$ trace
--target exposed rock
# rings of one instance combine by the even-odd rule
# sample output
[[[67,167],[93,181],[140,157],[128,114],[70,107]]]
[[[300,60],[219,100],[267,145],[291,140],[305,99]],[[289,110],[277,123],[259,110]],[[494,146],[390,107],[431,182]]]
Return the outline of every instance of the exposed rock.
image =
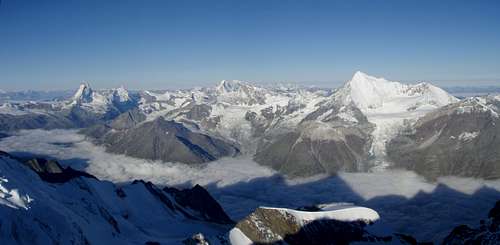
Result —
[[[234,223],[224,211],[220,205],[217,202],[204,188],[199,185],[195,185],[194,187],[190,189],[178,190],[174,188],[170,188],[166,187],[163,190],[171,195],[175,198],[176,202],[183,206],[183,207],[191,209],[197,212],[208,221],[224,224],[230,224]]]
[[[72,179],[80,177],[95,178],[95,177],[85,172],[79,171],[74,169],[70,167],[63,168],[57,161],[53,160],[49,160],[42,158],[36,158],[23,162],[39,175],[41,179],[47,182],[54,183],[64,183]]]
[[[309,244],[313,245],[340,244],[349,244],[353,242],[387,242],[392,240],[392,237],[385,237],[373,235],[366,231],[365,228],[370,222],[361,220],[351,221],[346,221],[331,219],[299,220],[298,217],[284,209],[262,208],[258,208],[257,210],[238,223],[236,227],[240,231],[255,244]]]
[[[347,171],[352,172],[365,170],[361,163],[367,160],[369,156],[368,151],[371,144],[371,138],[366,132],[355,127],[331,126],[331,124],[319,123],[305,123],[296,131],[277,136],[268,143],[260,146],[255,156],[255,161],[261,164],[269,166],[285,174],[292,176],[309,176],[322,173],[334,174],[340,171]]]
[[[121,114],[111,122],[110,127],[117,130],[122,130],[132,128],[145,120],[146,120],[146,116],[143,113],[136,109],[132,109],[125,112]]]
[[[199,233],[195,234],[190,238],[183,241],[183,244],[188,245],[210,245],[209,241],[206,239],[202,233]]]
[[[409,125],[407,129],[389,143],[387,147],[387,152],[390,160],[394,162],[395,167],[400,167],[412,170],[430,179],[448,175],[492,179],[500,178],[500,132],[500,120],[498,116],[498,100],[487,97],[468,99],[442,108],[423,117],[414,125]]]
[[[167,121],[162,116],[152,121],[146,122],[139,124],[132,128],[114,132],[110,132],[104,136],[103,141],[109,152],[124,154],[135,157],[148,159],[194,164],[212,161],[224,156],[233,156],[239,153],[237,148],[232,145],[221,140],[204,134],[192,132],[181,124],[171,121]]]
[[[64,129],[71,128],[75,126],[71,121],[64,117],[59,115],[53,114],[44,114],[31,113],[27,114],[18,115],[4,114],[0,114],[0,126],[1,130],[5,132],[9,132],[24,129],[47,129],[47,130],[60,128]]]

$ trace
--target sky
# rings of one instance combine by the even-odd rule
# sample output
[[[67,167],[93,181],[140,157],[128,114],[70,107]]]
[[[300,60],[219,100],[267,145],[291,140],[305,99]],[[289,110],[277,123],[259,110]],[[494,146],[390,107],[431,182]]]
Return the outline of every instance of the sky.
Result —
[[[358,70],[377,76],[404,82],[427,81],[443,86],[500,85],[500,1],[466,1],[458,0],[426,1],[357,0],[349,1],[302,1],[270,0],[234,1],[188,0],[184,1],[154,0],[141,1],[121,0],[66,0],[0,0],[0,90],[47,90],[76,88],[80,82],[87,81],[96,89],[123,86],[130,89],[153,89],[184,88],[196,86],[211,86],[224,79],[236,79],[262,83],[292,82],[323,87],[335,87],[347,80]]]

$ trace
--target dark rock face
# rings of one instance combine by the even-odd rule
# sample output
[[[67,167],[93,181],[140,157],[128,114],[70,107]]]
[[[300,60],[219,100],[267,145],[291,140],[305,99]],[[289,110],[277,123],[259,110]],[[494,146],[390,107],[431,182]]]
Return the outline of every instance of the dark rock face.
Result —
[[[500,244],[500,201],[498,201],[493,209],[491,209],[488,216],[488,221],[481,220],[479,228],[471,228],[466,225],[461,225],[453,229],[451,233],[445,238],[442,244],[445,245],[452,245],[465,244],[469,245],[478,244],[485,244],[487,245]]]
[[[321,173],[334,174],[341,170],[351,172],[358,171],[362,171],[360,163],[368,158],[368,149],[371,143],[370,136],[357,128],[337,127],[325,133],[329,137],[321,138],[312,137],[310,132],[317,129],[308,127],[297,131],[278,136],[270,144],[264,144],[258,149],[254,159],[259,163],[270,167],[290,176],[309,176]]]
[[[87,173],[81,171],[75,170],[70,167],[63,168],[57,161],[40,158],[36,158],[23,162],[39,175],[41,179],[47,182],[52,183],[64,183],[72,179],[80,177],[95,178],[95,177]]]
[[[367,169],[366,163],[369,157],[369,151],[372,141],[370,134],[373,129],[372,125],[357,107],[353,105],[345,106],[343,104],[333,101],[319,105],[318,109],[304,118],[297,128],[293,131],[277,135],[270,135],[260,144],[254,159],[258,163],[268,166],[290,176],[309,176],[323,173],[334,174],[341,170],[350,172],[363,171]],[[252,118],[252,114],[247,116]]]
[[[162,116],[153,121],[141,123],[132,128],[114,132],[110,132],[102,138],[102,142],[106,145],[109,152],[129,155],[134,157],[172,162],[179,162],[191,164],[196,164],[211,161],[226,156],[233,156],[239,153],[238,149],[232,145],[221,140],[199,133],[192,132],[181,124],[171,121],[167,121]]]
[[[190,219],[210,222],[224,225],[229,224],[234,224],[235,222],[231,220],[216,200],[202,187],[198,185],[190,189],[181,190],[171,187],[167,187],[161,189],[150,182],[146,182],[142,180],[135,180],[132,184],[134,185],[141,184],[167,208],[175,212],[181,213],[185,216]],[[117,195],[122,196],[126,196],[122,189],[121,191],[117,191]]]
[[[25,160],[15,157],[4,151],[0,151],[0,157],[4,157],[8,158],[13,159],[25,165],[35,172],[44,181],[51,183],[64,183],[69,181],[74,178],[83,177],[96,179],[96,177],[85,172],[79,171],[74,169],[70,167],[63,168],[58,162],[54,160],[50,160],[42,158],[36,158]]]
[[[484,104],[474,98],[444,107],[421,118],[414,126],[410,126],[397,137],[388,143],[387,152],[389,159],[394,163],[395,167],[400,167],[412,170],[430,179],[448,175],[492,179],[500,178],[500,130],[500,120],[497,113],[495,104],[491,103]]]
[[[49,160],[41,158],[33,158],[33,159],[26,161],[25,164],[27,165],[33,170],[38,173],[50,173],[54,174],[58,173],[62,173],[63,171],[62,167],[55,161],[53,160]]]
[[[64,117],[53,114],[36,114],[32,113],[30,114],[16,115],[4,114],[0,114],[0,129],[5,132],[15,131],[23,129],[56,129],[60,128],[63,129],[67,128],[71,128],[75,126],[71,121]]]
[[[97,143],[102,143],[101,141],[104,137],[112,128],[107,124],[99,124],[79,130],[79,133],[87,136],[94,140]]]
[[[196,121],[201,121],[204,119],[209,117],[210,116],[211,108],[212,110],[211,106],[203,104],[195,104],[191,106],[190,105],[189,110],[188,110],[182,114],[186,116],[187,120],[188,119]]]
[[[141,122],[145,121],[146,120],[146,116],[137,109],[132,109],[121,114],[115,119],[111,122],[110,126],[114,129],[121,130],[132,128]]]
[[[75,106],[70,109],[62,112],[71,122],[73,122],[76,127],[87,127],[91,126],[111,120],[115,118],[120,115],[120,111],[114,108],[111,108],[103,114],[99,114],[92,111],[86,110],[78,106]]]
[[[203,217],[207,220],[213,222],[224,224],[232,224],[234,223],[224,211],[217,201],[202,187],[199,185],[195,185],[192,189],[178,190],[174,188],[169,188],[167,187],[162,190],[170,194],[175,198],[176,202],[184,207],[197,211]]]
[[[132,109],[121,114],[111,121],[109,122],[104,122],[98,123],[86,128],[81,129],[80,133],[90,137],[94,139],[102,139],[104,135],[106,135],[111,129],[120,130],[124,130],[132,128],[145,120],[146,116],[137,109]]]

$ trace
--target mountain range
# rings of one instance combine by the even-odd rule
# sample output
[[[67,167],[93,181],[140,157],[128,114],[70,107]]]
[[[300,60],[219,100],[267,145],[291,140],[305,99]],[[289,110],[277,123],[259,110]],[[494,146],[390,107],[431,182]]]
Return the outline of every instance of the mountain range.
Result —
[[[30,101],[7,100],[0,105],[0,139],[24,129],[78,129],[88,140],[112,153],[150,160],[179,163],[196,167],[224,157],[246,156],[289,177],[308,177],[320,174],[334,175],[340,172],[367,172],[400,169],[413,170],[432,182],[443,175],[492,179],[500,179],[500,123],[500,95],[489,95],[459,99],[430,83],[404,84],[357,72],[342,87],[335,89],[319,89],[288,87],[265,87],[238,80],[224,80],[214,87],[171,91],[127,91],[124,87],[96,91],[87,83],[82,83],[74,94],[66,99]],[[260,207],[239,222],[233,221],[211,195],[199,184],[187,189],[179,189],[138,180],[122,183],[103,181],[83,171],[61,166],[57,161],[39,157],[25,159],[0,151],[0,243],[5,244],[246,244],[344,244],[354,243],[417,244],[417,240],[409,235],[396,233],[384,224],[376,210],[350,205],[320,205],[293,209]],[[477,229],[459,225],[444,239],[443,244],[459,244],[463,242],[481,242],[493,244],[499,240],[498,203]]]
[[[195,164],[238,155],[251,156],[257,162],[289,176],[308,176],[325,173],[334,174],[340,171],[355,172],[376,171],[391,168],[401,168],[414,170],[430,179],[447,175],[456,175],[470,177],[498,178],[498,150],[494,147],[482,147],[494,145],[498,131],[496,125],[499,96],[472,97],[460,100],[430,83],[405,84],[371,76],[357,71],[351,79],[338,89],[329,90],[288,87],[264,87],[237,80],[224,80],[214,87],[172,91],[140,91],[132,93],[122,88],[95,91],[87,83],[83,83],[71,98],[65,101],[4,103],[0,108],[0,124],[4,134],[21,129],[85,128],[80,131],[96,143],[105,146],[109,152],[128,155],[140,158]],[[491,156],[487,159],[471,158],[456,164],[459,154],[471,156],[478,155],[476,140],[480,140],[481,156]],[[476,119],[481,115],[481,123]]]

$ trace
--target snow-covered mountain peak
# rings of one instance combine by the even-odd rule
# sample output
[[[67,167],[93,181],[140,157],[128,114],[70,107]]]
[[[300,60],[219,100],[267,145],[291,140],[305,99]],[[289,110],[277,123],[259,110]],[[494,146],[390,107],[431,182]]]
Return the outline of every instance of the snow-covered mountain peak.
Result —
[[[248,83],[243,81],[237,80],[222,80],[218,85],[216,88],[216,90],[220,93],[228,93],[237,92],[246,87],[253,87]]]
[[[383,78],[377,78],[373,76],[367,74],[361,71],[356,71],[358,72],[355,72],[349,83],[363,83],[368,82],[372,83],[383,82],[387,82],[387,80]]]
[[[125,86],[120,86],[120,87],[113,90],[113,98],[115,101],[122,102],[126,102],[130,100],[130,96],[128,90],[123,87]]]
[[[84,83],[81,83],[78,89],[75,93],[73,97],[73,101],[78,102],[84,103],[88,103],[92,101],[93,96],[93,91],[89,84],[86,82],[82,82]]]
[[[480,96],[476,97],[470,97],[462,100],[458,103],[453,104],[450,108],[443,108],[443,110],[450,110],[455,113],[459,114],[470,113],[488,113],[494,117],[499,119],[500,110],[500,106],[499,108],[500,103],[498,103],[498,98],[494,96]]]
[[[386,143],[397,134],[400,128],[403,127],[405,121],[409,120],[414,121],[425,114],[438,108],[459,101],[457,99],[443,90],[429,83],[407,84],[387,80],[384,78],[379,78],[368,75],[362,72],[356,72],[350,81],[334,93],[332,103],[348,106],[353,105],[359,109],[366,117],[369,122],[375,125],[374,131],[372,132],[373,140],[372,148],[370,152],[381,160],[376,160],[384,163],[385,149]],[[378,161],[375,165],[379,165]]]
[[[218,96],[218,101],[233,104],[245,104],[249,105],[256,104],[260,104],[264,103],[264,96],[265,92],[263,88],[258,87],[254,86],[249,83],[243,81],[237,80],[222,80],[216,88],[216,92]]]
[[[389,81],[383,78],[377,78],[366,74],[358,70],[353,76],[351,80],[346,83],[340,91],[344,101],[348,105],[351,101],[362,110],[364,109],[380,107],[383,103],[384,99],[400,95],[404,88],[404,84]]]
[[[338,95],[345,104],[354,103],[360,109],[366,111],[384,107],[390,102],[396,100],[403,100],[407,102],[411,102],[411,107],[427,104],[434,106],[442,106],[457,101],[457,99],[449,94],[445,91],[431,84],[425,82],[414,85],[391,81],[389,81],[384,78],[378,78],[359,71],[354,74],[351,80],[346,83],[339,91]],[[410,109],[405,107],[404,110]]]

